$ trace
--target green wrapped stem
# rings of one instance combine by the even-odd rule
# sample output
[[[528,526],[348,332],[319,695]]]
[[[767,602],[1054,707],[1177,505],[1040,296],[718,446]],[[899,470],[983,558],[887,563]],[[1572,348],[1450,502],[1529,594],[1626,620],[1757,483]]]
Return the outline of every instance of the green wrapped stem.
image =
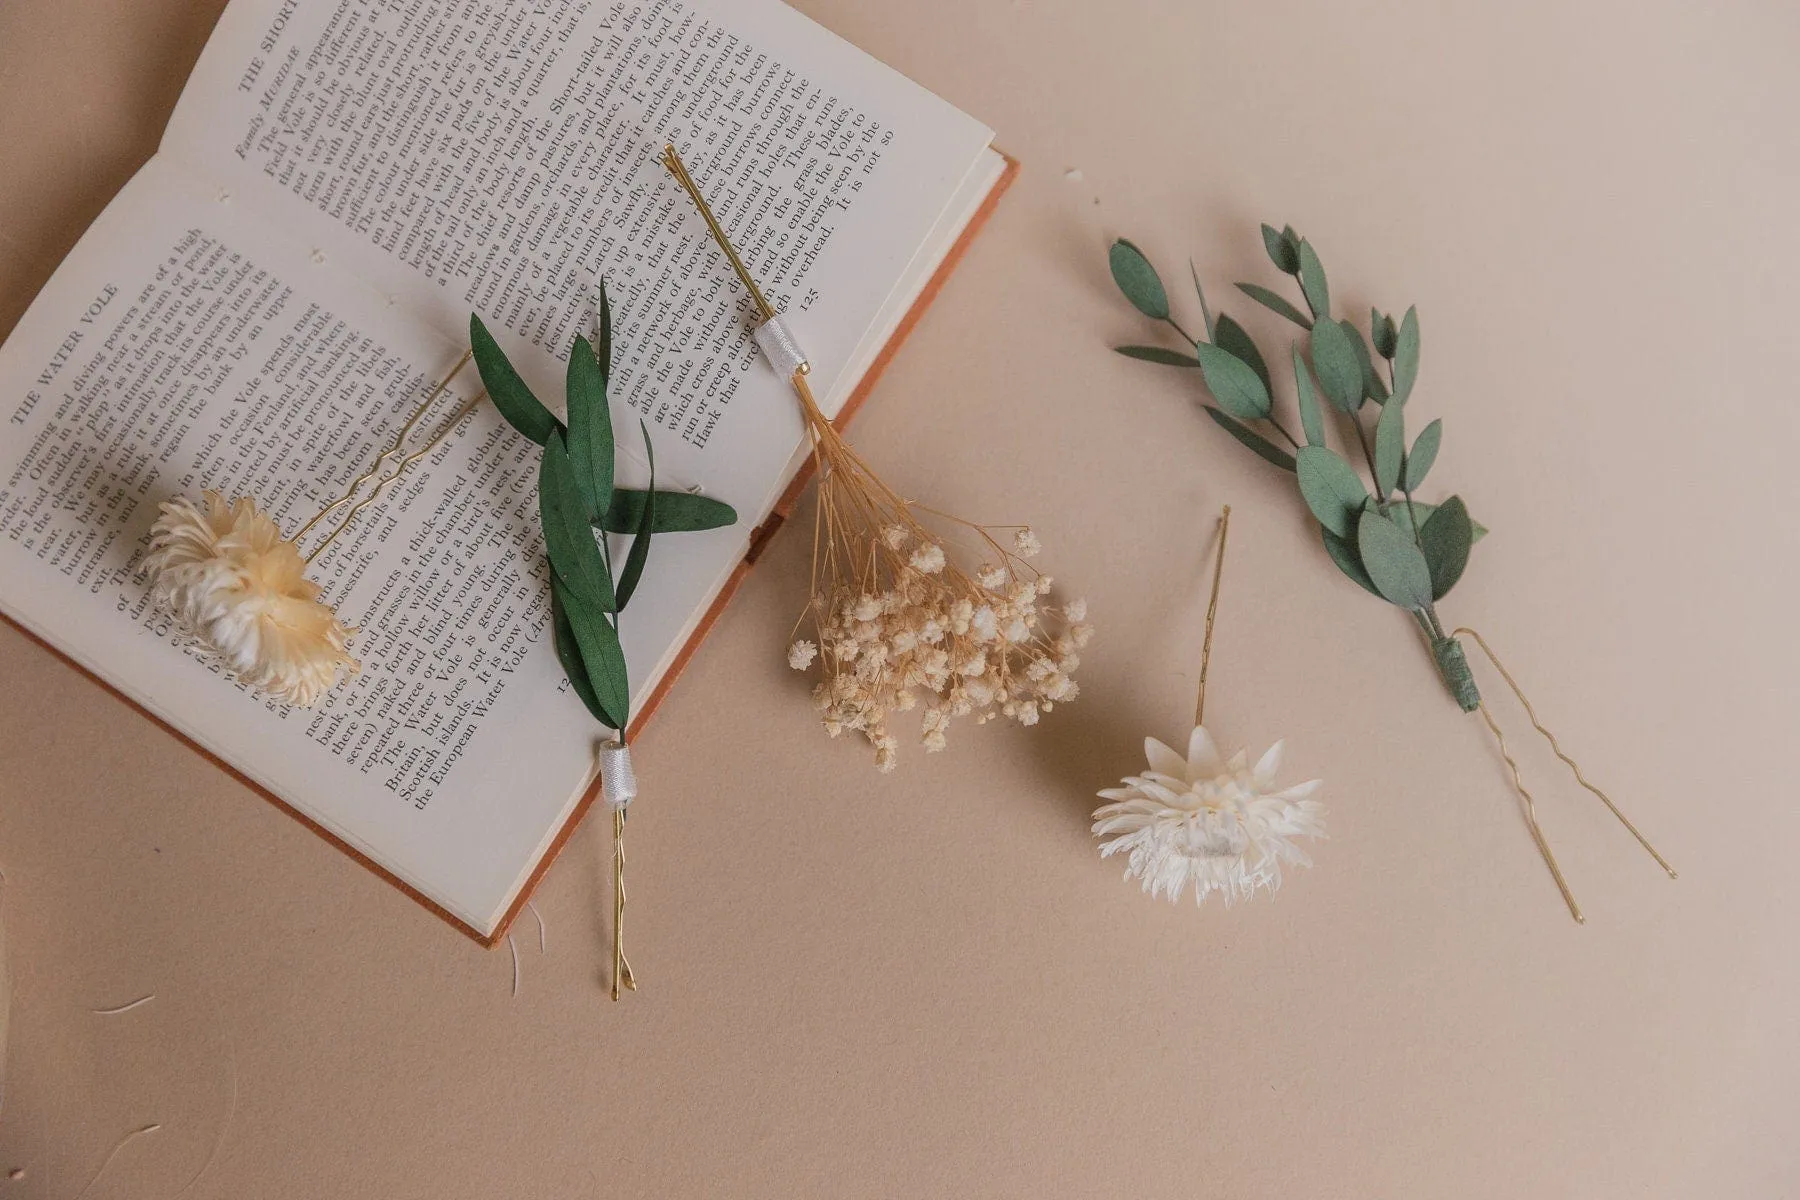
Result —
[[[1460,642],[1451,636],[1433,639],[1432,648],[1440,674],[1448,689],[1464,712],[1476,711],[1481,702],[1481,697]]]

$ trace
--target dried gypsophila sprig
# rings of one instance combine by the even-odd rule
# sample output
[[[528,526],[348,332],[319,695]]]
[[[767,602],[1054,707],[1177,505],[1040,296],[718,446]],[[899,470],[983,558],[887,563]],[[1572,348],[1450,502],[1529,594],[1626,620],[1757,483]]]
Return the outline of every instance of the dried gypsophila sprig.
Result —
[[[480,394],[464,402],[423,447],[402,454],[413,431],[473,355],[465,354],[401,427],[395,439],[343,494],[305,523],[291,539],[283,534],[274,518],[249,496],[229,500],[209,488],[199,504],[184,495],[163,502],[151,531],[150,550],[142,564],[153,600],[205,656],[215,659],[238,681],[282,704],[313,707],[332,686],[361,668],[347,648],[354,629],[344,624],[305,569],[412,464],[427,454],[482,401]],[[329,515],[342,508],[344,514],[308,555],[301,552],[298,542]],[[363,486],[373,482],[372,490],[358,501]]]
[[[1030,726],[1080,692],[1072,676],[1092,632],[1083,600],[1046,605],[1053,581],[1026,561],[1042,549],[1030,527],[983,527],[906,502],[881,481],[823,416],[807,391],[801,398],[819,465],[811,594],[802,622],[810,621],[818,638],[789,646],[789,666],[821,672],[812,696],[827,734],[862,733],[874,748],[877,769],[890,770],[897,764],[898,740],[889,729],[889,716],[922,706],[920,741],[928,752],[943,750],[952,720],[973,715],[978,725],[1000,716]],[[916,515],[922,511],[978,537],[987,560],[970,573]]]
[[[797,640],[788,647],[788,664],[801,671],[818,664],[822,675],[813,695],[827,733],[861,732],[874,747],[877,768],[890,771],[897,764],[898,740],[889,732],[888,716],[924,705],[920,739],[928,751],[944,749],[951,720],[973,714],[981,724],[999,715],[1030,725],[1079,692],[1070,676],[1091,633],[1082,600],[1058,608],[1039,603],[1050,592],[1051,580],[1025,562],[1042,548],[1029,526],[979,526],[901,498],[856,454],[818,407],[808,379],[810,367],[776,309],[757,286],[673,145],[666,145],[662,163],[689,195],[750,297],[759,320],[755,338],[779,373],[792,383],[811,442],[818,477],[811,588],[802,626],[810,617],[817,640]],[[953,560],[945,541],[920,523],[921,512],[979,536],[990,557],[971,574]],[[994,534],[1012,534],[1010,550]]]

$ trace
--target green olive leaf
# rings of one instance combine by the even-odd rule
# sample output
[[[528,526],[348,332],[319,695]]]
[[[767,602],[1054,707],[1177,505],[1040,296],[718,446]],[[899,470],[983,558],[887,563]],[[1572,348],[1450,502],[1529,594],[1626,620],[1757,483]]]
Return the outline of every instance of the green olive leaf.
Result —
[[[470,337],[473,356],[486,391],[505,420],[536,444],[543,445],[551,434],[560,430],[563,426],[535,396],[517,373],[506,355],[478,316],[470,314]]]
[[[1373,507],[1363,510],[1358,520],[1356,538],[1359,557],[1380,594],[1395,605],[1414,611],[1426,608],[1433,600],[1432,578],[1424,555],[1414,541],[1388,517]]]
[[[1296,470],[1296,464],[1293,456],[1218,408],[1209,405],[1203,407],[1209,416],[1246,446],[1274,465],[1291,472]]]
[[[1298,245],[1299,277],[1303,292],[1315,319],[1328,317],[1330,310],[1329,293],[1325,271],[1316,253],[1308,241],[1302,240]]]
[[[1157,320],[1167,320],[1170,316],[1170,307],[1166,291],[1155,269],[1137,247],[1127,240],[1119,239],[1112,244],[1109,253],[1109,265],[1115,282],[1130,303],[1143,314]]]
[[[567,619],[598,708],[598,719],[617,730],[624,731],[630,719],[629,683],[623,651],[616,629],[600,606],[577,591],[553,580],[553,588],[561,588],[560,602]]]
[[[1453,496],[1425,518],[1418,531],[1418,539],[1423,558],[1427,564],[1433,599],[1441,599],[1453,588],[1465,569],[1474,539],[1473,524],[1460,497]]]
[[[1356,414],[1364,400],[1364,381],[1360,361],[1348,335],[1336,321],[1320,320],[1313,327],[1311,341],[1313,363],[1321,388],[1334,407],[1347,414]]]
[[[539,505],[546,550],[554,573],[566,584],[572,600],[582,600],[608,612],[614,610],[612,583],[586,512],[586,500],[576,478],[574,466],[561,433],[552,433],[546,442],[539,469]]]
[[[1115,352],[1126,357],[1157,364],[1185,368],[1197,368],[1201,365],[1194,355],[1160,347],[1139,345],[1115,346]]]
[[[1324,528],[1342,538],[1354,538],[1358,517],[1371,498],[1354,470],[1341,456],[1324,446],[1308,445],[1298,450],[1296,471],[1300,490],[1309,508]]]
[[[1266,418],[1272,409],[1272,397],[1256,370],[1232,353],[1215,345],[1202,343],[1195,348],[1208,389],[1223,409],[1242,420],[1256,420]]]
[[[596,358],[603,381],[610,381],[613,353],[611,307],[603,278],[599,283],[598,343],[596,350]]]
[[[614,474],[614,441],[607,395],[607,382],[591,345],[586,338],[578,335],[574,340],[567,369],[567,394],[568,424],[566,436],[567,449],[586,508],[588,523],[596,521],[610,507]]]
[[[617,609],[622,613],[636,589],[646,563],[654,531],[656,502],[654,448],[646,425],[640,418],[640,427],[645,447],[649,470],[649,484],[639,522],[627,558],[616,585]]]
[[[1273,394],[1272,380],[1264,359],[1254,341],[1242,325],[1228,315],[1221,312],[1216,318],[1213,344],[1233,355],[1253,369],[1262,383],[1266,392]]]
[[[552,575],[551,581],[554,645],[559,661],[572,688],[593,717],[602,724],[617,728],[615,720],[601,705],[582,659],[577,639],[563,600],[564,585]]]
[[[1439,451],[1442,433],[1442,419],[1434,419],[1419,434],[1405,457],[1403,476],[1404,488],[1409,493],[1417,490],[1425,480]]]
[[[1314,321],[1285,298],[1267,288],[1256,284],[1239,282],[1236,286],[1246,295],[1272,311],[1305,329],[1310,329]]]
[[[732,506],[716,499],[683,491],[658,490],[655,495],[652,522],[653,532],[659,534],[712,530],[737,524],[738,514]],[[597,527],[614,534],[634,534],[643,522],[648,493],[636,489],[616,488],[611,505]]]

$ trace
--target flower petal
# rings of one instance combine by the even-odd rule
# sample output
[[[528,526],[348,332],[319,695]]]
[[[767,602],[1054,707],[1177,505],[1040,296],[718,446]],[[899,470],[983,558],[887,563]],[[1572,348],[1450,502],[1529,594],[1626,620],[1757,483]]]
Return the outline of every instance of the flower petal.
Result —
[[[1147,737],[1145,741],[1145,755],[1151,771],[1162,775],[1180,777],[1186,782],[1186,764],[1180,755],[1158,739]]]
[[[1273,783],[1281,762],[1285,742],[1279,739],[1267,751],[1252,770],[1252,779],[1259,790],[1264,789]]]
[[[1189,780],[1197,780],[1214,777],[1222,772],[1223,768],[1218,749],[1211,736],[1203,726],[1196,726],[1190,735],[1186,767]]]

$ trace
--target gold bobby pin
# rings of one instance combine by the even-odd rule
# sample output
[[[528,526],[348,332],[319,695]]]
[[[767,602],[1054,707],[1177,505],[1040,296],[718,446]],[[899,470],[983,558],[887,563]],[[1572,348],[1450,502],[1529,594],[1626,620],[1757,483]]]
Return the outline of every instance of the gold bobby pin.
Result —
[[[414,429],[473,358],[472,349],[465,352],[448,374],[435,384],[425,399],[401,427],[390,445],[379,453],[369,468],[353,480],[345,492],[303,525],[291,540],[298,542],[330,513],[353,500],[364,485],[378,477],[402,450]],[[484,390],[464,403],[424,446],[394,462],[392,473],[378,479],[372,491],[347,511],[336,526],[303,560],[309,564],[319,557],[354,521],[359,514],[372,504],[413,464],[433,451],[487,396]]]
[[[1452,637],[1468,636],[1474,640],[1518,700],[1535,729],[1547,739],[1556,757],[1569,767],[1579,785],[1596,796],[1672,879],[1678,878],[1678,873],[1608,795],[1588,780],[1575,760],[1563,750],[1554,734],[1544,725],[1518,683],[1480,633],[1470,627],[1459,627],[1452,632]],[[1477,708],[1495,738],[1502,757],[1509,769],[1515,789],[1522,799],[1529,829],[1574,919],[1585,924],[1585,918],[1550,848],[1537,817],[1534,799],[1523,783],[1520,770],[1509,749],[1503,733],[1484,701]]]

